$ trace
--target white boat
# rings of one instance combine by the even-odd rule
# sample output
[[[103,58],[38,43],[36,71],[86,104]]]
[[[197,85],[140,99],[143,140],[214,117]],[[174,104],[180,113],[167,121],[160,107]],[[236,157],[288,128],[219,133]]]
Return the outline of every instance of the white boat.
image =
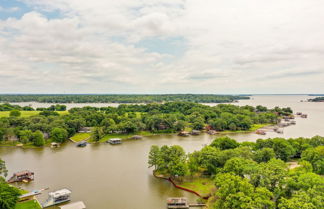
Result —
[[[54,192],[50,192],[49,195],[49,196],[45,203],[42,204],[43,209],[44,208],[59,204],[70,201],[70,199],[71,191],[67,189],[63,189]]]

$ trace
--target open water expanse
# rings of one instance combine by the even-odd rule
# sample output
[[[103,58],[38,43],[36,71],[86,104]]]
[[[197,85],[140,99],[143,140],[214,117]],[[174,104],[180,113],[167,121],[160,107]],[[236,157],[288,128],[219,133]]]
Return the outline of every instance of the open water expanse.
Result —
[[[165,135],[146,137],[137,141],[126,141],[122,145],[112,146],[107,144],[91,145],[84,148],[77,148],[71,143],[67,143],[59,149],[44,148],[40,149],[25,149],[13,147],[0,147],[0,157],[5,160],[9,171],[9,176],[14,172],[27,169],[35,172],[35,181],[27,185],[22,183],[21,187],[31,190],[49,187],[39,198],[41,202],[46,199],[48,191],[54,191],[65,187],[72,191],[72,201],[83,201],[89,209],[166,209],[166,197],[185,196],[192,202],[196,200],[196,196],[174,188],[169,182],[157,179],[152,176],[152,170],[147,167],[147,156],[151,145],[182,145],[188,153],[201,148],[203,145],[211,142],[216,136],[204,134],[199,136],[181,137],[174,135]],[[308,119],[296,118],[297,124],[284,129],[284,134],[269,132],[264,137],[253,133],[237,134],[228,134],[238,141],[254,141],[259,138],[280,137],[311,137],[317,135],[324,135],[324,103],[299,102],[312,97],[305,95],[258,95],[249,100],[242,100],[236,105],[262,105],[271,108],[276,106],[283,107],[290,107],[296,112],[302,112],[308,114]],[[68,104],[67,107],[80,106],[85,104]],[[92,106],[108,106],[105,104],[86,104]],[[34,103],[34,107],[45,106]]]

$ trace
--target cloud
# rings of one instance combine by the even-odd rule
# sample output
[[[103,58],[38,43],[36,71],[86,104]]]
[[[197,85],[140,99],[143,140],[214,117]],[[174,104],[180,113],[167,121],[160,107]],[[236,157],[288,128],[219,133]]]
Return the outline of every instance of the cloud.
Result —
[[[179,92],[208,93],[272,93],[271,90],[281,93],[298,93],[324,90],[323,78],[324,68],[323,58],[324,54],[324,30],[320,26],[324,17],[324,2],[319,1],[296,0],[292,6],[289,1],[275,0],[271,1],[259,0],[198,1],[192,0],[143,0],[139,1],[125,0],[114,1],[86,0],[20,0],[30,9],[19,16],[12,15],[8,18],[0,20],[0,92],[69,93],[175,93]],[[1,5],[0,10],[15,7],[10,5]],[[285,85],[285,88],[277,89],[273,86]],[[291,81],[299,78],[299,83]]]

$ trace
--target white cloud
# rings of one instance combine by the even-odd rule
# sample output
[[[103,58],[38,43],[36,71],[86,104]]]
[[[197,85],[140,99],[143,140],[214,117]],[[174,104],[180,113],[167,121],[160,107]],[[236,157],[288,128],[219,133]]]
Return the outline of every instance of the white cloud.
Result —
[[[309,1],[305,0],[296,0],[293,5],[290,1],[276,0],[271,1],[259,0],[233,0],[223,1],[207,0],[203,1],[187,0],[142,0],[138,1],[124,0],[114,1],[88,0],[22,0],[35,10],[25,14],[20,19],[10,18],[0,21],[0,72],[1,92],[25,92],[58,93],[62,92],[81,93],[91,92],[108,93],[128,92],[141,93],[168,92],[239,93],[281,93],[318,92],[324,90],[323,78],[324,68],[324,30],[320,27],[324,18],[324,2],[320,0]],[[175,56],[155,53],[135,45],[141,40],[163,37],[182,37],[187,45],[183,55]],[[59,11],[60,15],[54,18],[47,19],[46,12]],[[285,88],[278,88],[273,85],[285,85]]]

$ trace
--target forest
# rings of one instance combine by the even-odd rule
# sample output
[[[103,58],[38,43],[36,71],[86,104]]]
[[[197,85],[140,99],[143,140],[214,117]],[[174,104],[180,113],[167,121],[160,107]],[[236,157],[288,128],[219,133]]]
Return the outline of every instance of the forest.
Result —
[[[193,102],[206,103],[220,103],[233,102],[237,100],[248,99],[250,98],[248,96],[232,95],[226,95],[204,94],[146,94],[129,94],[131,95],[123,94],[113,94],[109,95],[91,94],[70,94],[72,95],[64,94],[58,94],[54,95],[48,94],[44,94],[28,95],[22,94],[8,95],[0,94],[0,102],[30,102],[53,103],[155,103],[179,101]]]
[[[149,167],[153,167],[155,175],[161,175],[172,178],[180,182],[185,178],[193,179],[198,176],[211,179],[214,185],[215,189],[210,191],[210,195],[207,202],[209,208],[222,209],[315,209],[324,208],[324,179],[322,175],[324,174],[324,137],[317,136],[310,138],[304,138],[288,139],[282,138],[264,139],[260,139],[255,142],[244,142],[240,143],[228,137],[223,137],[217,138],[209,145],[207,145],[200,150],[192,153],[186,154],[183,148],[177,145],[171,146],[165,145],[161,147],[153,145],[149,153],[148,160]],[[291,161],[295,162],[296,166],[290,168],[289,163]]]
[[[98,141],[106,135],[117,133],[122,134],[137,133],[142,131],[146,131],[152,133],[174,133],[179,131],[191,129],[197,130],[210,129],[218,131],[231,131],[250,130],[255,124],[274,124],[284,115],[289,115],[293,113],[289,107],[285,108],[276,107],[271,109],[261,106],[254,107],[250,106],[239,106],[227,104],[220,104],[216,106],[209,106],[201,104],[188,102],[170,102],[162,104],[130,105],[123,104],[116,107],[105,107],[99,108],[93,107],[73,108],[69,110],[67,114],[59,114],[55,108],[42,110],[36,115],[28,117],[20,117],[19,110],[15,109],[10,111],[10,117],[0,117],[0,141],[4,142],[17,141],[24,144],[28,144],[38,146],[42,146],[48,142],[53,141],[62,143],[70,137],[77,133],[82,127],[92,127],[93,130],[92,137],[94,141]]]

